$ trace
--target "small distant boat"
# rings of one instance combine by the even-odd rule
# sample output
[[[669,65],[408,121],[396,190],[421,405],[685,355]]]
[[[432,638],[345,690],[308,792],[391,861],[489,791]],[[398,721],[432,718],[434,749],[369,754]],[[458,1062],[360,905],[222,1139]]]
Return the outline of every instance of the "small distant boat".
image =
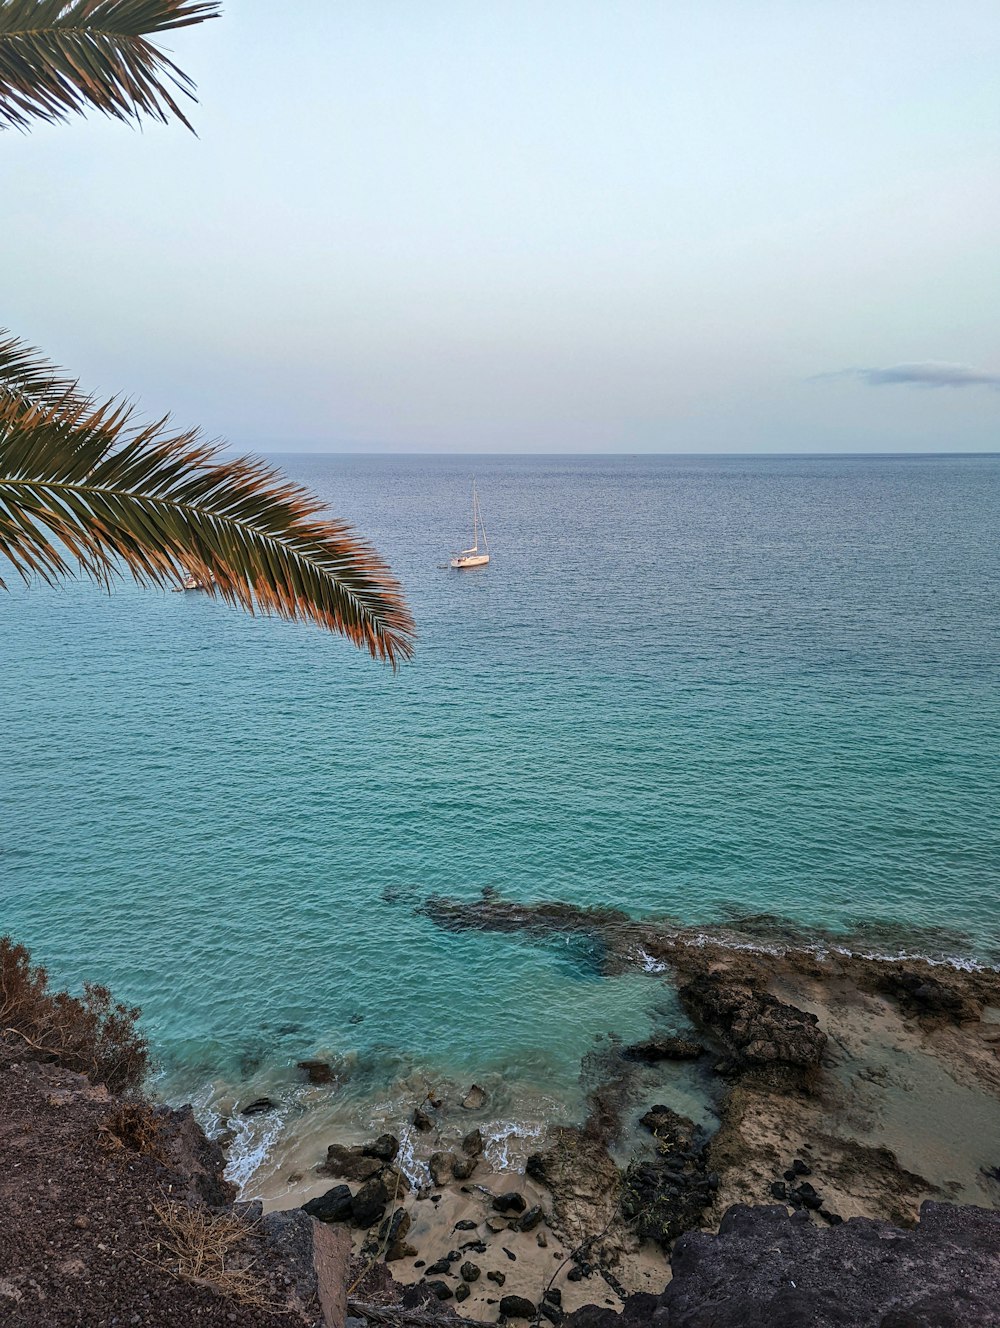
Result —
[[[485,565],[490,562],[490,556],[488,542],[480,508],[475,484],[473,481],[473,503],[472,546],[455,554],[449,563],[452,569],[466,569]],[[484,552],[479,550],[479,533],[481,532]]]
[[[191,573],[185,577],[180,586],[174,587],[175,591],[195,591],[207,589],[208,583],[198,577],[195,574]]]

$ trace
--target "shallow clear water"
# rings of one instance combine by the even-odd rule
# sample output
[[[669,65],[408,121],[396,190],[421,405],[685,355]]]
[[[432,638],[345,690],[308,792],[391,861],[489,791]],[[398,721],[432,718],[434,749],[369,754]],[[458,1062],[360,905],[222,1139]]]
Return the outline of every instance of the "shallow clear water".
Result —
[[[101,980],[142,1006],[171,1094],[228,1103],[266,1082],[296,1101],[294,1060],[319,1052],[345,1058],[338,1111],[361,1122],[404,1080],[489,1078],[502,1100],[578,1106],[580,1058],[598,1031],[642,1035],[663,989],[646,975],[606,979],[585,946],[439,931],[415,909],[431,893],[470,897],[489,885],[512,897],[606,903],[704,925],[745,911],[780,913],[806,928],[934,928],[943,950],[995,961],[1000,955],[997,891],[1000,856],[1000,458],[476,458],[474,466],[494,556],[489,568],[457,574],[441,566],[466,541],[471,459],[293,457],[281,462],[372,538],[403,580],[421,632],[416,660],[396,677],[317,631],[243,617],[197,594],[21,589],[1,598],[3,731],[0,920],[64,981]]]

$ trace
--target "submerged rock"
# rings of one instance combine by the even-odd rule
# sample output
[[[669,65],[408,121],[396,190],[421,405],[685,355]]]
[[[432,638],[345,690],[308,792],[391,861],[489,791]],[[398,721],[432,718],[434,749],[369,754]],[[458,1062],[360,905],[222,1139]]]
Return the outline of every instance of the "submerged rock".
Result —
[[[297,1067],[305,1072],[309,1083],[315,1085],[326,1085],[332,1083],[334,1078],[333,1068],[329,1062],[317,1059],[307,1059],[297,1062]]]
[[[654,1037],[642,1042],[630,1045],[623,1050],[622,1055],[628,1059],[651,1063],[663,1060],[672,1060],[695,1059],[704,1054],[704,1048],[700,1043],[676,1036]]]
[[[488,1096],[485,1090],[477,1084],[473,1084],[463,1099],[461,1105],[465,1110],[479,1110],[484,1106],[487,1100]]]
[[[239,1108],[239,1114],[246,1116],[251,1116],[264,1113],[273,1110],[276,1105],[270,1097],[260,1097]]]

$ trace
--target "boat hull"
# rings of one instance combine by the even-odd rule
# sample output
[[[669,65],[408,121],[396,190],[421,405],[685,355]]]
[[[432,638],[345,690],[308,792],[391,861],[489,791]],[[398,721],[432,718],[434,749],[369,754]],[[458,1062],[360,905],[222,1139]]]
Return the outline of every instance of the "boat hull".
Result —
[[[450,563],[451,568],[459,570],[476,567],[488,564],[490,560],[489,554],[476,554],[478,555],[461,556],[453,558]]]

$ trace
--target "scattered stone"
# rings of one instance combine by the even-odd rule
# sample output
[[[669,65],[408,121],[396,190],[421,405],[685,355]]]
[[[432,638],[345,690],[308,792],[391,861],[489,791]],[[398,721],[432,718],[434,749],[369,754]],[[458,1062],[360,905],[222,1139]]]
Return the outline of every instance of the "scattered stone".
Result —
[[[470,1231],[476,1229],[478,1224],[474,1221],[468,1219],[464,1219],[457,1222],[452,1230]]]
[[[425,1132],[432,1129],[432,1123],[431,1119],[428,1115],[421,1107],[416,1107],[413,1113],[413,1125],[417,1130]]]
[[[438,1300],[443,1301],[447,1300],[453,1297],[453,1291],[447,1284],[439,1280],[425,1282],[427,1288]]]
[[[459,1250],[454,1250],[448,1252],[447,1257],[449,1263],[453,1263],[457,1261],[461,1258],[461,1254]]]
[[[700,1043],[680,1037],[654,1037],[642,1042],[630,1045],[623,1050],[622,1055],[627,1059],[651,1063],[663,1060],[695,1059],[701,1056],[705,1049]]]
[[[481,1131],[477,1128],[465,1136],[462,1141],[462,1150],[468,1157],[478,1158],[482,1155],[484,1148],[484,1142],[482,1136]]]
[[[526,1202],[521,1192],[511,1191],[494,1197],[492,1205],[493,1209],[501,1213],[523,1213],[527,1207]]]
[[[539,1314],[550,1321],[553,1325],[558,1325],[562,1323],[565,1317],[562,1309],[555,1304],[544,1300],[538,1307]]]
[[[477,1159],[471,1158],[456,1158],[452,1168],[455,1179],[462,1180],[468,1179],[474,1172],[478,1164]]]
[[[791,1165],[792,1172],[797,1176],[808,1176],[812,1174],[810,1166],[801,1159],[794,1159]]]
[[[772,1197],[785,1202],[787,1196],[786,1184],[782,1181],[775,1181],[770,1183],[769,1188],[769,1192]]]
[[[457,1302],[462,1302],[468,1298],[471,1293],[468,1285],[463,1282],[458,1285],[455,1290],[454,1295]]]
[[[542,1297],[544,1301],[549,1301],[559,1306],[562,1306],[562,1293],[557,1287],[549,1287],[544,1292]]]
[[[512,1261],[516,1261],[516,1255],[510,1250],[506,1247],[501,1247],[508,1259]]]
[[[487,1246],[485,1242],[477,1239],[462,1246],[462,1252],[472,1252],[482,1254],[487,1252]]]
[[[495,1217],[488,1217],[485,1223],[488,1231],[493,1234],[497,1234],[509,1228],[509,1223],[502,1219]]]
[[[353,1197],[348,1185],[338,1185],[320,1196],[313,1198],[301,1206],[305,1212],[323,1222],[347,1222],[352,1216]]]
[[[574,1265],[567,1274],[567,1280],[574,1282],[578,1282],[582,1280],[584,1276],[582,1269]]]
[[[506,1295],[500,1299],[499,1310],[501,1317],[525,1319],[533,1319],[536,1314],[536,1308],[533,1302],[523,1297],[516,1295]]]
[[[481,1269],[477,1265],[470,1261],[466,1261],[461,1265],[460,1274],[466,1283],[473,1283],[478,1280],[481,1275]]]
[[[426,1276],[432,1276],[444,1274],[450,1274],[450,1264],[448,1258],[441,1258],[427,1268],[426,1272]]]
[[[829,1225],[833,1226],[841,1224],[844,1219],[838,1213],[820,1207],[819,1212],[819,1216],[825,1220]]]
[[[477,1084],[473,1084],[461,1102],[462,1107],[467,1110],[480,1110],[485,1104],[488,1096],[485,1090]]]
[[[500,1287],[503,1286],[506,1280],[506,1275],[502,1272],[495,1270],[491,1270],[486,1273],[486,1279]]]
[[[544,1219],[545,1215],[541,1207],[536,1205],[529,1209],[520,1216],[515,1224],[518,1230],[525,1232],[531,1231],[541,1223]]]
[[[548,1245],[547,1238],[544,1231],[539,1231],[536,1238],[537,1244],[540,1248],[547,1248]]]
[[[323,1085],[330,1084],[334,1078],[333,1069],[329,1062],[317,1059],[307,1059],[297,1062],[297,1067],[305,1072],[309,1083],[315,1085]]]
[[[276,1104],[269,1097],[261,1097],[252,1101],[239,1109],[239,1113],[244,1116],[251,1116],[264,1113],[273,1110]]]

